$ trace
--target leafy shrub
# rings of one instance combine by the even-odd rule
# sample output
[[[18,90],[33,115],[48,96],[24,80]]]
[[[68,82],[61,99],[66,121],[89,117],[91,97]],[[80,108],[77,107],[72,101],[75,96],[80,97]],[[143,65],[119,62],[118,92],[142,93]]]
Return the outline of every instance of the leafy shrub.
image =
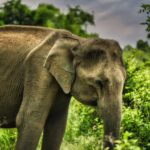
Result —
[[[126,132],[122,134],[121,140],[116,141],[116,143],[115,150],[140,150],[142,149],[138,146],[138,142],[137,139],[133,139],[132,134],[133,133]]]
[[[132,133],[132,138],[133,138],[137,139],[137,143],[141,148],[142,149],[149,149],[150,147],[150,119],[150,68],[149,66],[150,62],[150,53],[148,52],[146,53],[142,51],[133,48],[129,51],[124,51],[124,55],[125,65],[127,69],[127,79],[124,90],[124,97],[123,95],[124,101],[124,105],[125,105],[123,113],[123,119],[122,124],[124,133],[126,131]]]
[[[66,141],[69,143],[76,144],[82,146],[84,149],[89,150],[99,150],[98,147],[101,147],[102,143],[102,138],[103,132],[102,127],[103,129],[102,122],[93,108],[82,105],[73,98],[72,97],[72,101],[71,101],[69,113],[67,127],[66,132],[64,137],[64,141]]]
[[[17,134],[17,133],[15,129],[0,129],[0,150],[13,150],[15,145]]]

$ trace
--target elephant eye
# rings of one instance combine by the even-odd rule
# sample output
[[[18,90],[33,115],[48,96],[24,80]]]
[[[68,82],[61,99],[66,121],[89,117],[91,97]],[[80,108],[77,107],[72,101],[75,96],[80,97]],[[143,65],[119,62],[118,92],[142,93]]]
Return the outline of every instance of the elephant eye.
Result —
[[[89,52],[86,54],[86,59],[91,60],[91,61],[100,59],[103,55],[104,57],[105,52],[103,51],[98,50],[94,50]]]

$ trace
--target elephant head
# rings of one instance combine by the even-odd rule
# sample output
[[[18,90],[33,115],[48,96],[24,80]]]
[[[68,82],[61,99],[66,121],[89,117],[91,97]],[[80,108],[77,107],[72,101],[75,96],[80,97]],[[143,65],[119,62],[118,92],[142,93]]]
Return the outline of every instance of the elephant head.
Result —
[[[109,147],[109,149],[113,149],[114,144],[113,141],[119,137],[119,133],[121,117],[122,90],[125,79],[125,71],[122,60],[121,48],[117,42],[113,40],[101,39],[83,39],[78,37],[68,36],[64,37],[57,40],[54,44],[49,53],[45,63],[45,66],[54,77],[62,89],[66,94],[70,94],[82,103],[89,105],[96,106],[104,122],[104,147]]]

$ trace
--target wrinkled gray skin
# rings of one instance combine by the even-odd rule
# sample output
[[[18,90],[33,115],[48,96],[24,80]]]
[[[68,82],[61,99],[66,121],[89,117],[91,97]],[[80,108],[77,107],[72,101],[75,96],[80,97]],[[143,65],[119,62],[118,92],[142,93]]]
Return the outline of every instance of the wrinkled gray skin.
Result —
[[[118,138],[120,125],[121,114],[122,91],[125,78],[125,72],[121,56],[121,49],[116,41],[103,39],[86,39],[78,37],[65,30],[59,30],[35,27],[19,26],[5,26],[0,28],[0,127],[5,128],[18,127],[18,137],[16,146],[16,150],[35,150],[41,133],[44,129],[44,135],[43,139],[42,150],[59,150],[65,128],[69,102],[71,95],[78,99],[81,103],[94,106],[97,108],[104,121],[104,147],[109,147],[109,149],[113,149],[113,141]]]

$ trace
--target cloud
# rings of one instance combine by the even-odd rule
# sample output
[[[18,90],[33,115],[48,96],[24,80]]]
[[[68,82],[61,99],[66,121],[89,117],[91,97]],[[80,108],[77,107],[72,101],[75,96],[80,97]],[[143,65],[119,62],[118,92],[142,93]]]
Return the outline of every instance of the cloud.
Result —
[[[96,22],[96,26],[94,28],[92,27],[89,28],[90,31],[97,31],[100,35],[102,37],[109,38],[113,38],[119,41],[120,41],[121,45],[123,46],[128,44],[135,45],[137,40],[140,39],[145,39],[146,35],[146,33],[144,27],[140,25],[140,21],[141,23],[144,19],[144,16],[138,13],[141,4],[140,2],[135,0],[129,1],[124,1],[118,0],[114,2],[109,0],[109,4],[108,6],[108,1],[104,1],[99,4],[100,7],[98,9],[98,3],[97,6],[95,8],[95,13],[96,19],[95,17]]]

